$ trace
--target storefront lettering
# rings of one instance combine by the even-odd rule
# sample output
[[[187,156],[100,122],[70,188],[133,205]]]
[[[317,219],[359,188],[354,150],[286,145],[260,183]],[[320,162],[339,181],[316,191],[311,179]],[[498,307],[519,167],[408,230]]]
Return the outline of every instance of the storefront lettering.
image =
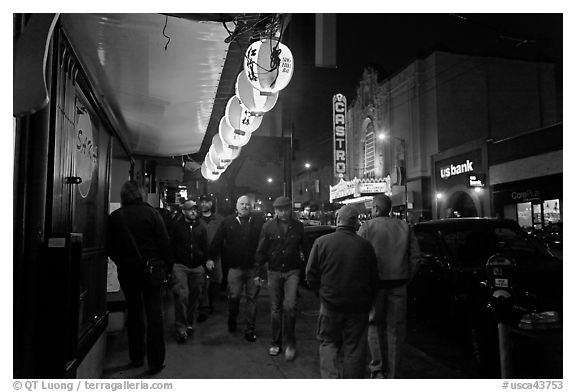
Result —
[[[540,191],[538,190],[534,190],[528,189],[528,190],[521,192],[511,192],[511,198],[514,200],[535,200],[540,199]]]
[[[92,161],[93,165],[97,163],[97,147],[93,143],[93,142],[89,137],[84,135],[82,129],[79,129],[77,135],[77,141],[76,148],[78,153],[82,155],[86,158]]]
[[[442,179],[446,179],[453,176],[474,171],[473,164],[474,164],[471,160],[466,160],[466,162],[461,164],[456,165],[452,165],[452,164],[448,167],[444,167],[440,169],[440,175]]]
[[[76,125],[76,137],[75,146],[76,150],[75,157],[75,175],[81,178],[82,182],[78,186],[78,190],[82,198],[86,198],[90,191],[92,184],[92,178],[98,166],[98,148],[94,141],[94,131],[90,117],[86,110],[83,108],[79,112],[78,121]]]

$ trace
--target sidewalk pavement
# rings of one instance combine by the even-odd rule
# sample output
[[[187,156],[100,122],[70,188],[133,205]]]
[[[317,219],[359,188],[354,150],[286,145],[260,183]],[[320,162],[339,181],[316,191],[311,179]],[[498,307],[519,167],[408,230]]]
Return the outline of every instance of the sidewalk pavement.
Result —
[[[215,311],[204,323],[196,323],[194,335],[184,344],[176,344],[173,323],[174,317],[171,294],[165,293],[165,311],[166,367],[161,373],[151,376],[146,373],[147,367],[131,368],[129,363],[126,330],[109,333],[107,339],[107,350],[103,378],[108,379],[138,379],[142,378],[175,379],[307,379],[320,378],[318,352],[319,343],[316,339],[317,318],[319,306],[319,300],[313,292],[300,286],[298,302],[298,314],[296,323],[297,355],[294,361],[288,363],[282,354],[276,357],[269,356],[267,352],[271,338],[269,316],[268,289],[261,290],[258,300],[258,308],[256,331],[259,340],[253,343],[244,340],[242,318],[238,319],[238,332],[230,333],[227,329],[227,303],[223,293],[215,302]],[[467,378],[459,369],[452,369],[414,347],[407,344],[404,349],[404,359],[399,378],[408,379],[442,379]]]

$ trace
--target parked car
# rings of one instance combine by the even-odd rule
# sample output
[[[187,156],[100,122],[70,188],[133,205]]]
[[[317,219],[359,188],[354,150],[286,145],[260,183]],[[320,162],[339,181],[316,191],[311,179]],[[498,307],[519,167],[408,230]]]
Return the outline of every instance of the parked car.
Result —
[[[493,255],[499,254],[514,262],[515,266],[513,275],[510,279],[513,305],[507,315],[509,324],[516,328],[523,322],[539,319],[535,317],[526,319],[526,315],[558,315],[555,326],[559,325],[562,313],[562,264],[539,239],[524,232],[515,221],[487,218],[459,218],[431,221],[415,224],[414,228],[422,253],[422,261],[417,274],[409,286],[409,309],[410,315],[433,326],[438,326],[449,333],[454,333],[466,338],[470,344],[471,352],[484,374],[488,376],[498,376],[498,345],[497,324],[490,301],[492,289],[489,284],[486,269],[487,260]],[[558,313],[538,313],[551,310]],[[537,327],[525,324],[526,328]]]
[[[316,239],[322,236],[333,232],[336,230],[336,226],[326,225],[315,225],[313,226],[304,226],[304,230],[311,248],[313,244]],[[305,278],[305,266],[307,262],[307,255],[302,255],[303,261],[303,267],[301,271],[300,280],[301,285],[308,288]]]
[[[542,240],[550,249],[555,250],[562,250],[563,246],[563,222],[554,222],[548,224],[542,229],[533,231],[534,235]]]

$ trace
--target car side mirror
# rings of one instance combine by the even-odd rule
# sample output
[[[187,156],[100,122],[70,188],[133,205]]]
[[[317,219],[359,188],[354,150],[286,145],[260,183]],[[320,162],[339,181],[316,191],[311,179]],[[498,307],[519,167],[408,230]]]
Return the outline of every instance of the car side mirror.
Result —
[[[440,265],[442,264],[440,260],[436,255],[429,253],[422,253],[421,256],[421,264],[425,266],[435,266]]]

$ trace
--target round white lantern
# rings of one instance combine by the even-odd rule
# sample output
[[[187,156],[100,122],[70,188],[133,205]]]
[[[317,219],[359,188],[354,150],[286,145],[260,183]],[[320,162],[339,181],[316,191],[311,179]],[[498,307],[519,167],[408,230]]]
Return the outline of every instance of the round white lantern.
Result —
[[[214,145],[211,145],[210,147],[207,155],[212,163],[215,165],[218,170],[224,170],[229,166],[232,161],[232,159],[224,159],[219,156],[216,152]]]
[[[241,135],[253,132],[259,127],[262,121],[262,116],[256,115],[250,112],[246,107],[241,104],[241,102],[237,96],[232,96],[229,100],[226,106],[224,119],[225,118],[229,126],[233,128],[235,132]]]
[[[219,128],[219,134],[221,138],[223,143],[232,146],[241,147],[245,145],[249,142],[252,133],[238,131],[230,126],[227,122],[223,116],[220,121]]]
[[[279,93],[277,92],[265,92],[255,89],[249,81],[245,72],[240,72],[237,78],[235,89],[235,93],[242,105],[248,109],[252,114],[261,115],[271,110],[275,105],[278,99]]]
[[[222,170],[218,169],[216,165],[211,161],[208,155],[206,155],[205,158],[204,162],[207,168],[208,172],[211,172],[212,174],[220,176],[224,170]]]
[[[219,134],[214,134],[212,141],[212,145],[217,155],[222,159],[228,159],[233,160],[237,158],[240,153],[242,147],[230,146],[227,143],[225,146]]]
[[[292,54],[289,48],[285,45],[274,39],[271,40],[267,39],[252,43],[247,50],[244,60],[244,70],[250,84],[259,91],[268,92],[277,92],[285,88],[289,83],[292,77],[294,67]]]
[[[219,173],[214,173],[208,170],[208,169],[205,162],[203,162],[201,166],[201,172],[202,176],[208,180],[213,181],[215,181],[219,179],[220,175]]]

